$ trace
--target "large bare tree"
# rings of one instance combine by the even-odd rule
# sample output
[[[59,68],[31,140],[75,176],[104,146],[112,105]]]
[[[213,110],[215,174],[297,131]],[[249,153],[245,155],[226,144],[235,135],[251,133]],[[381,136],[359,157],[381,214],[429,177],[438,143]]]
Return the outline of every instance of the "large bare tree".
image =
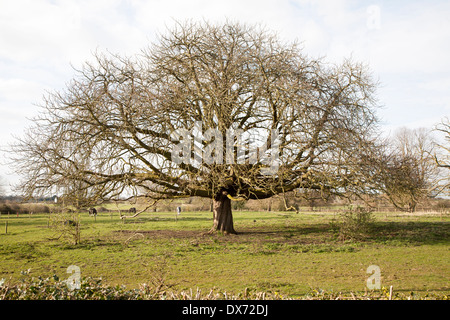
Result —
[[[348,60],[338,65],[307,57],[299,43],[283,43],[276,35],[260,27],[231,22],[219,24],[187,22],[179,23],[138,55],[131,57],[108,54],[96,54],[93,62],[85,64],[63,91],[50,93],[43,101],[41,115],[13,147],[17,169],[24,177],[19,189],[29,196],[58,191],[76,197],[81,194],[86,201],[95,202],[116,198],[122,194],[155,199],[196,196],[213,198],[214,224],[212,230],[235,234],[230,199],[262,199],[290,191],[315,190],[322,194],[362,193],[367,187],[361,169],[361,156],[370,148],[377,121],[375,114],[376,104],[374,95],[377,85],[364,65]]]

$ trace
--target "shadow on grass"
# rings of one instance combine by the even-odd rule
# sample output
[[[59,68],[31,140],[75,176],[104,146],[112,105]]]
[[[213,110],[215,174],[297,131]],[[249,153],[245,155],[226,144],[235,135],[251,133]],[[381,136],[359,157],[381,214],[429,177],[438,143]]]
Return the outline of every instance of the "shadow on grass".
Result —
[[[395,245],[450,244],[450,222],[375,222],[371,223],[367,229],[359,239],[347,241],[351,243],[378,243]],[[229,241],[261,240],[278,242],[295,243],[327,243],[339,241],[339,231],[334,227],[329,224],[322,223],[312,225],[283,227],[270,225],[263,227],[246,228],[242,230],[237,230],[239,234],[229,238]]]
[[[128,219],[125,220],[125,223],[138,223],[157,222],[188,222],[197,221],[195,222],[204,221],[208,221],[212,220],[211,218],[207,217],[179,217],[175,218],[175,214],[173,217],[157,217],[159,216],[151,217],[141,217],[133,219],[132,218]]]
[[[244,243],[267,242],[293,244],[321,244],[344,243],[339,237],[339,231],[329,223],[315,223],[317,224],[293,225],[278,225],[274,224],[258,225],[235,226],[238,233],[238,235],[208,234],[208,229],[191,228],[187,229],[170,229],[164,228],[157,230],[119,230],[113,232],[117,235],[121,234],[124,240],[136,233],[142,234],[143,238],[149,239],[190,239],[202,242],[211,240],[230,243]],[[369,243],[376,243],[390,245],[450,244],[450,222],[383,222],[377,221],[372,223],[364,234],[356,240],[345,240],[346,244]],[[144,218],[142,222],[171,221],[165,217],[158,220],[151,218]],[[181,221],[199,221],[208,219],[198,217],[186,217]]]
[[[450,222],[374,222],[370,229],[368,240],[372,241],[385,243],[386,242],[395,242],[409,244],[427,244],[429,245],[450,243]]]

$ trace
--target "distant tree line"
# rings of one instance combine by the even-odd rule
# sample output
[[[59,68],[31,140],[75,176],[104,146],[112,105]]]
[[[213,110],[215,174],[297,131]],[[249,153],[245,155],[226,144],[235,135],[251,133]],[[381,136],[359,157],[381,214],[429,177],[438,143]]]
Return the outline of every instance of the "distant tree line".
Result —
[[[50,213],[50,207],[47,205],[43,203],[20,203],[12,201],[2,201],[0,204],[0,210],[1,214],[20,214],[43,213]]]

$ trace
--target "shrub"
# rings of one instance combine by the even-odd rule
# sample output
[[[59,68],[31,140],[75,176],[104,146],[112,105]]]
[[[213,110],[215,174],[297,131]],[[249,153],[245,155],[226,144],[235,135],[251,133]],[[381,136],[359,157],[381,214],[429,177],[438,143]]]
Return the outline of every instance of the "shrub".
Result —
[[[374,220],[373,216],[372,211],[366,209],[362,207],[357,207],[356,209],[352,209],[344,212],[340,214],[338,222],[335,218],[331,223],[331,227],[338,233],[339,240],[361,240],[365,238],[368,234],[371,226]]]
[[[54,235],[53,239],[58,240],[60,239],[67,242],[77,245],[80,241],[80,236],[81,232],[79,214],[73,213],[55,213],[50,216],[49,227],[54,231]]]

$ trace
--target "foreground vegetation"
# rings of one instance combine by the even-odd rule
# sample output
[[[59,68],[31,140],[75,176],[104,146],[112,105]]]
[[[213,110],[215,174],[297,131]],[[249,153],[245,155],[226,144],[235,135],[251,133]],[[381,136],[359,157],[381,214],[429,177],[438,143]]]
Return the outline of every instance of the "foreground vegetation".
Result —
[[[100,279],[87,278],[82,280],[78,289],[71,290],[67,285],[66,280],[60,280],[55,276],[51,278],[34,278],[28,279],[17,285],[9,285],[1,284],[0,289],[0,297],[4,300],[193,300],[289,300],[294,299],[276,291],[260,292],[246,288],[242,292],[232,293],[214,288],[204,292],[200,288],[177,291],[171,290],[163,290],[159,287],[154,287],[143,284],[136,289],[128,289],[124,286],[112,286],[104,285]],[[314,290],[303,296],[295,299],[310,300],[416,300],[449,300],[448,295],[441,295],[434,293],[428,293],[424,295],[418,295],[411,292],[407,294],[394,292],[390,289],[384,288],[363,293],[359,292],[344,293],[340,292],[330,292],[323,290]]]
[[[60,237],[51,226],[52,214],[2,215],[0,219],[0,276],[1,282],[0,299],[264,299],[442,299],[446,299],[450,292],[448,277],[450,273],[448,261],[450,218],[447,214],[426,214],[376,213],[371,216],[365,228],[355,228],[348,216],[335,213],[235,212],[235,225],[238,235],[208,235],[212,217],[210,212],[183,212],[178,216],[173,212],[144,213],[137,218],[123,221],[113,212],[102,212],[95,218],[83,212],[76,215],[80,223],[78,244],[74,245],[70,237]],[[370,265],[378,265],[381,271],[381,290],[367,290],[366,281],[370,275],[365,272]],[[75,265],[80,268],[81,289],[69,290],[65,282],[69,277],[67,266]]]

